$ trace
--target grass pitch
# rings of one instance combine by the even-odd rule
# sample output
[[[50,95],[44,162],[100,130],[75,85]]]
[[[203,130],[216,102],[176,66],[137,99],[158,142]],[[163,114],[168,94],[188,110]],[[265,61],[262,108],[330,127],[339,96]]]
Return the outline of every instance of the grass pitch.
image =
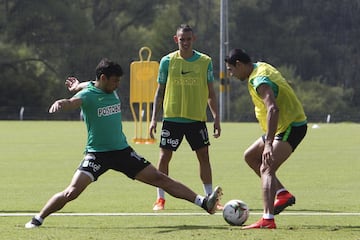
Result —
[[[166,210],[158,215],[151,210],[156,196],[155,188],[130,180],[122,174],[110,171],[93,184],[77,199],[69,204],[56,215],[48,217],[40,229],[24,230],[24,224],[43,206],[50,196],[66,187],[81,160],[86,138],[85,124],[78,122],[62,122],[0,121],[1,137],[1,162],[0,239],[187,239],[349,239],[360,240],[360,190],[359,175],[360,163],[358,154],[360,139],[360,125],[348,123],[336,124],[319,124],[320,128],[312,128],[313,124],[309,124],[308,134],[296,151],[278,172],[278,176],[286,186],[297,198],[297,203],[275,218],[279,229],[273,230],[242,230],[238,227],[230,227],[222,218],[221,213],[212,216],[204,214],[200,208],[187,202],[167,196]],[[252,210],[247,225],[261,217],[262,205],[259,179],[251,171],[243,161],[243,151],[262,133],[256,123],[222,123],[222,136],[218,139],[211,139],[210,155],[212,163],[214,185],[222,185],[224,192],[222,203],[232,199],[241,199],[247,203]],[[174,155],[170,167],[170,175],[186,184],[198,193],[203,194],[202,185],[199,178],[198,165],[195,155],[185,141]],[[133,122],[124,122],[124,131],[135,150],[156,165],[159,153],[158,144],[146,145],[136,145],[131,143],[134,127]],[[210,133],[212,125],[208,124]]]

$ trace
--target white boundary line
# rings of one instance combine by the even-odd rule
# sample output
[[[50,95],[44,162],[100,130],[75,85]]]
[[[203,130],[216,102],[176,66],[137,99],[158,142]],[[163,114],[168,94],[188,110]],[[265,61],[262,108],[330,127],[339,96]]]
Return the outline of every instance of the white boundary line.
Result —
[[[55,213],[51,216],[205,216],[210,214],[204,213]],[[279,215],[288,216],[360,216],[360,212],[337,212],[339,213],[333,212],[291,212],[289,213],[282,213]],[[29,216],[33,216],[37,213],[0,213],[0,217],[16,217]],[[262,215],[262,212],[251,212],[250,215]],[[215,213],[215,215],[222,215],[222,213]]]

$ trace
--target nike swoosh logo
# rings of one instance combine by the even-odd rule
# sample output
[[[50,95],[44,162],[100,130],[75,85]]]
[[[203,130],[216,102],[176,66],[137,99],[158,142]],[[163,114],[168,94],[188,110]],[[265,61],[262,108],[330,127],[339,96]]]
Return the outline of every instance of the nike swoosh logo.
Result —
[[[190,73],[192,71],[183,71],[182,69],[181,74],[184,75]]]
[[[103,97],[99,97],[98,100],[101,101],[105,98]]]

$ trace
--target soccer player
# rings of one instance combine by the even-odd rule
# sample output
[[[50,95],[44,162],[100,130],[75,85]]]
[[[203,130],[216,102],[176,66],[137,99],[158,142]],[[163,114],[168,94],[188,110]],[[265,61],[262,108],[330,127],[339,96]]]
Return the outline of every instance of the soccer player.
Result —
[[[183,23],[177,30],[174,39],[178,46],[178,50],[168,54],[161,59],[158,77],[158,87],[155,94],[152,118],[149,129],[152,139],[156,131],[157,121],[160,110],[163,109],[163,122],[160,143],[160,158],[158,164],[158,169],[165,174],[169,175],[169,163],[172,157],[173,152],[177,150],[181,143],[184,136],[197,156],[200,167],[200,177],[203,183],[204,192],[207,195],[212,192],[212,172],[209,157],[208,146],[210,145],[206,122],[207,118],[206,114],[207,106],[210,108],[214,121],[214,137],[218,138],[221,132],[220,123],[218,114],[216,96],[213,85],[214,78],[213,73],[212,61],[210,57],[193,49],[193,43],[196,38],[191,27]],[[165,194],[163,189],[157,188],[157,199],[152,210],[163,210],[165,203]]]
[[[247,53],[240,49],[232,49],[225,60],[228,70],[231,75],[242,81],[247,81],[248,89],[255,107],[255,114],[265,134],[258,139],[245,151],[244,156],[246,162],[261,179],[264,211],[263,216],[259,221],[251,225],[243,227],[244,229],[261,228],[277,228],[274,219],[274,215],[279,213],[289,206],[295,204],[295,197],[287,191],[276,176],[276,172],[279,168],[288,158],[305,136],[307,129],[307,120],[302,105],[295,94],[293,90],[278,70],[269,64],[264,62],[253,63]]]
[[[95,181],[104,173],[110,169],[124,173],[128,177],[145,183],[151,185],[163,188],[172,196],[192,202],[206,210],[210,214],[214,213],[218,201],[221,194],[221,188],[217,186],[210,196],[205,197],[198,195],[181,183],[174,180],[159,171],[149,162],[133,150],[128,144],[125,136],[122,130],[121,117],[121,104],[118,96],[115,90],[117,89],[123,72],[119,64],[113,62],[107,59],[102,59],[96,68],[96,81],[87,83],[87,87],[79,92],[69,99],[61,99],[54,102],[48,112],[53,113],[65,110],[73,110],[78,108],[82,109],[88,132],[88,139],[83,160],[74,175],[69,186],[62,191],[52,196],[38,214],[25,224],[25,228],[33,228],[41,226],[44,219],[51,214],[61,209],[69,202],[77,198],[86,188],[91,183]]]

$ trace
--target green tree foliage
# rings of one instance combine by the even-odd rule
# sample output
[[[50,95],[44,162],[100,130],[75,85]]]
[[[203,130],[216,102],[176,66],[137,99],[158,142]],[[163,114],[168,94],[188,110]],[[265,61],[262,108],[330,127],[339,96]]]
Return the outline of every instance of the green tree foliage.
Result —
[[[296,66],[292,77],[297,76],[296,84],[303,88],[308,90],[312,89],[312,94],[307,91],[299,91],[300,98],[308,101],[305,105],[305,109],[312,120],[319,118],[326,112],[340,115],[338,119],[354,118],[358,120],[360,87],[359,80],[359,54],[359,46],[356,42],[359,37],[360,29],[358,25],[359,20],[360,0],[335,1],[337,0],[322,1],[300,0],[295,1],[285,0],[256,0],[252,1],[240,0],[238,1],[231,1],[230,28],[236,34],[230,34],[230,41],[231,47],[239,47],[247,49],[255,61],[267,61],[276,66]]]
[[[347,120],[359,117],[359,114],[353,112],[353,108],[349,104],[349,96],[353,96],[353,89],[347,89],[337,86],[331,86],[324,84],[321,78],[314,78],[304,82],[299,75],[296,75],[296,68],[289,66],[281,66],[279,69],[295,91],[302,103],[309,119],[313,121],[326,121],[327,115],[332,115],[334,120],[338,119]]]
[[[48,106],[55,98],[71,96],[64,87],[64,79],[71,74],[82,80],[94,79],[94,68],[101,57],[107,57],[119,62],[123,66],[125,73],[120,89],[123,106],[127,108],[129,89],[129,69],[131,61],[138,60],[138,52],[141,47],[148,46],[152,49],[152,60],[159,61],[162,56],[178,48],[172,38],[177,27],[182,23],[188,23],[193,26],[197,39],[194,45],[195,49],[207,53],[213,58],[215,77],[222,62],[219,58],[219,21],[220,1],[208,0],[188,0],[178,1],[144,0],[140,1],[126,0],[31,0],[0,0],[0,69],[1,73],[0,98],[0,119],[8,118],[8,108],[18,109],[22,106],[35,108],[45,114]],[[359,122],[360,102],[359,59],[360,15],[360,0],[318,0],[251,0],[229,0],[229,24],[230,48],[238,47],[247,49],[255,61],[267,61],[281,69],[293,85],[304,104],[310,120],[322,119],[325,114],[337,115],[336,119],[343,120],[351,119]],[[229,120],[254,120],[251,104],[245,85],[236,81],[231,81],[231,110]],[[125,119],[132,116],[125,114]]]

